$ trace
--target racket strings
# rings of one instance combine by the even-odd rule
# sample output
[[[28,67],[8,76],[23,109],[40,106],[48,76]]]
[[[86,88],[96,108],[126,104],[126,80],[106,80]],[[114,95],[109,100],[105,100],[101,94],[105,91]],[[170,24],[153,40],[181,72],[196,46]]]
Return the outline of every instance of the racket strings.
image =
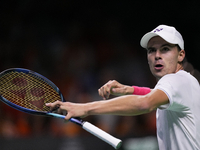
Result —
[[[53,102],[61,99],[59,94],[47,83],[43,80],[30,74],[28,74],[21,72],[10,72],[0,77],[0,94],[5,98],[11,102],[22,107],[38,111],[49,111],[49,107],[45,107],[45,103]]]

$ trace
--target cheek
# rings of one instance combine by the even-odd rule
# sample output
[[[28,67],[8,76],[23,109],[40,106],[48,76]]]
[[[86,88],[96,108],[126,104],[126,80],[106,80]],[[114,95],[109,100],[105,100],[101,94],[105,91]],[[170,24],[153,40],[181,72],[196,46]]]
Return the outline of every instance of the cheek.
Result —
[[[169,63],[169,67],[172,68],[176,68],[177,62],[176,61],[172,61],[170,62]]]
[[[178,60],[177,58],[173,58],[169,59],[165,61],[166,63],[166,67],[170,70],[174,71],[176,69]]]
[[[172,65],[173,65],[177,64],[178,60],[178,56],[174,55],[176,54],[173,55],[170,57],[171,56],[167,57],[166,62],[167,62]]]
[[[150,69],[153,67],[153,59],[151,57],[147,57],[148,62]]]
[[[149,65],[153,63],[154,58],[150,56],[147,57],[148,63]]]

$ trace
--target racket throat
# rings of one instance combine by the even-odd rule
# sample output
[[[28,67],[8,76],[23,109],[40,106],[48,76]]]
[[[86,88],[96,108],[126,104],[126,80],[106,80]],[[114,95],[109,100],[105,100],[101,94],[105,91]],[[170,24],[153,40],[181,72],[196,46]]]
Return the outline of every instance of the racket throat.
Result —
[[[77,118],[70,118],[70,121],[82,127],[83,127],[83,125],[85,121],[84,122],[81,118],[75,117]]]

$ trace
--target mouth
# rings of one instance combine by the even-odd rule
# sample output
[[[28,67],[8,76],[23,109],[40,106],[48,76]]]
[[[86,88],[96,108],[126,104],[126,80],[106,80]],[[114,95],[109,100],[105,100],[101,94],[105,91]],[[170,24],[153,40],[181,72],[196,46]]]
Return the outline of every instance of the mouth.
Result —
[[[161,64],[156,64],[154,68],[157,70],[160,70],[164,68],[165,67]]]

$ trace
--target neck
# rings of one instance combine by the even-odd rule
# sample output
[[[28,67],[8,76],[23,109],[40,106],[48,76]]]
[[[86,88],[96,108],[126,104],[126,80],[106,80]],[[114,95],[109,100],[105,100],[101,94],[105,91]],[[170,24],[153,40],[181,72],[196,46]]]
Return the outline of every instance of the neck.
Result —
[[[180,64],[178,64],[177,68],[175,72],[175,73],[179,71],[180,70],[184,70],[182,63]]]

